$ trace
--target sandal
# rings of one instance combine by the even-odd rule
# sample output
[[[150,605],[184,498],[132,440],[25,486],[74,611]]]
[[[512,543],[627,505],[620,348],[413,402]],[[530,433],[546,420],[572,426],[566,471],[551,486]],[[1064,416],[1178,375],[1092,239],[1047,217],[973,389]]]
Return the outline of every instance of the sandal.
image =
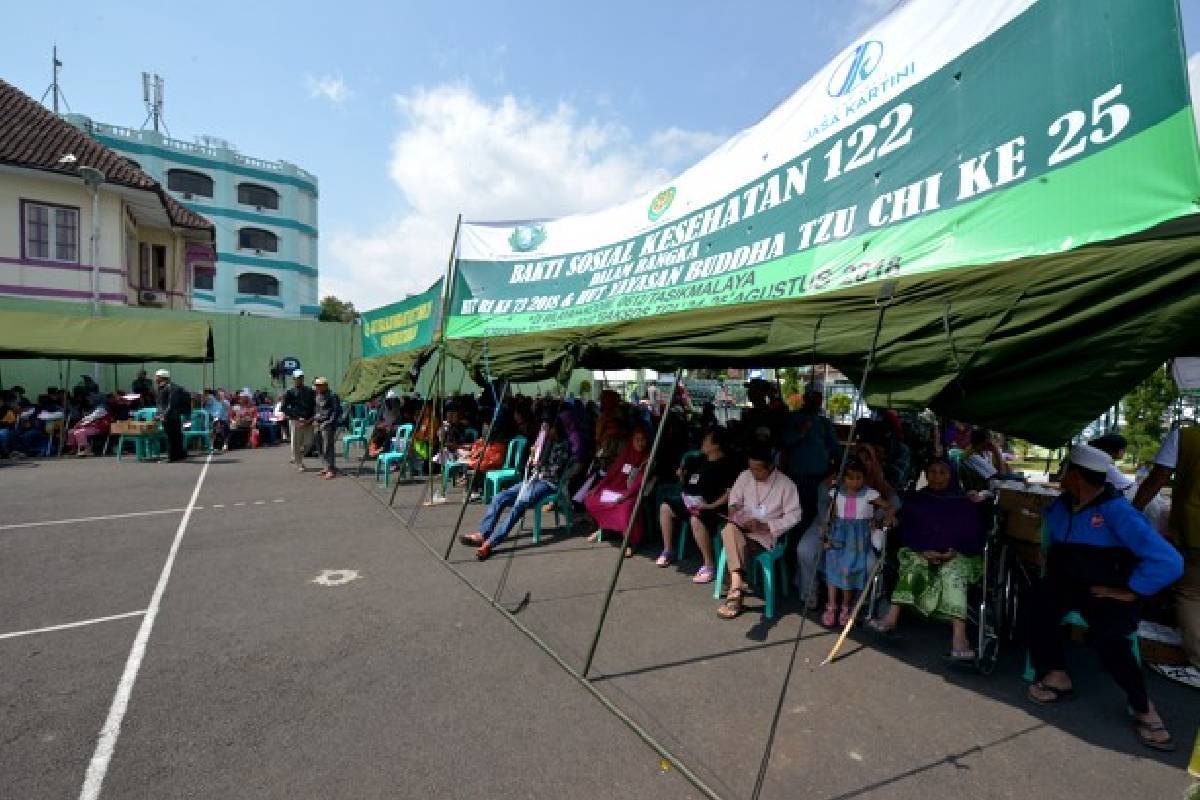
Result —
[[[1145,746],[1163,752],[1174,752],[1175,744],[1168,730],[1161,721],[1153,724],[1135,720],[1133,726],[1138,739]],[[1155,735],[1161,733],[1166,734],[1166,739],[1155,739]]]
[[[888,625],[880,620],[875,618],[869,618],[866,623],[866,627],[875,633],[885,637],[893,637],[897,634],[895,626]]]
[[[827,604],[821,617],[821,624],[827,628],[831,628],[835,626],[837,615],[837,607],[833,604]]]
[[[1073,693],[1073,689],[1065,689],[1049,686],[1041,681],[1037,681],[1029,686],[1026,693],[1027,699],[1036,704],[1041,705],[1052,705],[1070,697]],[[1046,694],[1050,695],[1047,697],[1038,697],[1036,693],[1040,693]]]
[[[736,588],[730,589],[724,601],[717,609],[717,614],[724,619],[734,619],[742,613],[743,609],[743,590]]]
[[[674,559],[673,553],[668,550],[664,550],[656,560],[655,565],[661,568],[669,566]]]
[[[483,544],[485,540],[481,533],[477,532],[460,535],[460,542],[465,545],[478,547]]]
[[[587,541],[591,543],[598,543],[602,541],[602,531],[598,529],[587,536]]]
[[[701,566],[692,578],[692,582],[696,584],[706,584],[712,582],[715,578],[715,569],[711,567]]]
[[[977,658],[977,654],[975,650],[969,647],[964,649],[952,648],[947,657],[950,662],[959,663],[973,664]]]
[[[837,621],[839,626],[844,626],[851,620],[851,610],[849,606],[843,605],[840,610]]]

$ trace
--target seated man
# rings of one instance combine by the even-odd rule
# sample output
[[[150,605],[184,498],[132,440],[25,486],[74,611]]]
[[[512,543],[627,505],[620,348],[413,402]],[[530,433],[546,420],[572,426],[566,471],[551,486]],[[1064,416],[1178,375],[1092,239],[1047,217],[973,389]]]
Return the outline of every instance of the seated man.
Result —
[[[1144,675],[1129,642],[1139,623],[1139,599],[1156,594],[1179,579],[1184,568],[1181,556],[1117,490],[1105,482],[1112,460],[1106,453],[1088,445],[1073,446],[1062,480],[1063,494],[1044,511],[1044,525],[1049,544],[1044,574],[1030,612],[1030,656],[1037,680],[1028,688],[1027,699],[1039,704],[1052,704],[1074,691],[1064,658],[1062,617],[1071,610],[1079,611],[1088,624],[1087,640],[1125,693],[1135,718],[1134,730],[1142,744],[1160,750],[1173,749],[1172,738],[1148,696]]]
[[[758,554],[772,548],[802,518],[799,494],[793,481],[775,467],[773,454],[768,446],[756,442],[747,452],[748,468],[739,475],[729,493],[729,515],[721,533],[730,577],[730,589],[717,612],[723,619],[733,619],[742,613],[744,596],[748,585],[746,571]]]
[[[926,467],[927,485],[924,489],[906,494],[899,515],[899,574],[889,610],[882,619],[869,621],[868,625],[875,631],[886,634],[894,630],[903,607],[908,606],[925,616],[950,622],[952,631],[951,660],[974,663],[976,655],[967,638],[968,588],[982,577],[982,552],[986,534],[983,517],[975,500],[952,487],[950,464],[939,457]]]
[[[464,544],[477,547],[476,558],[482,561],[489,557],[493,549],[503,541],[529,508],[535,508],[555,493],[568,465],[569,447],[561,420],[552,423],[544,423],[532,450],[526,469],[526,476],[523,481],[499,493],[491,500],[477,532],[463,535],[460,540]],[[498,524],[501,514],[511,506],[508,516]]]

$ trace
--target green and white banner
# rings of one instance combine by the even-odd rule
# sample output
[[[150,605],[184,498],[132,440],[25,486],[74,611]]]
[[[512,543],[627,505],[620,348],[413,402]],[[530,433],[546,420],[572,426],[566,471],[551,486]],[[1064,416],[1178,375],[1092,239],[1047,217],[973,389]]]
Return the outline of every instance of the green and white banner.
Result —
[[[909,0],[843,52],[764,119],[658,190],[605,211],[550,220],[462,224],[447,336],[457,338],[507,335],[643,318],[705,307],[797,298],[884,278],[1055,253],[1133,233],[1197,210],[1200,172],[1176,0]]]
[[[443,280],[439,279],[436,283],[424,292],[401,301],[362,314],[362,357],[366,359],[417,349],[430,345],[441,314]]]

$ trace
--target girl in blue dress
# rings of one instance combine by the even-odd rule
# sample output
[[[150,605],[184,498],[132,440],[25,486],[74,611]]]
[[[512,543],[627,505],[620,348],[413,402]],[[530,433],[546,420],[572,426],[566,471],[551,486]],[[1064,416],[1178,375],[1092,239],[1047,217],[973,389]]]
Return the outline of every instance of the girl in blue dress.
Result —
[[[877,509],[889,515],[892,507],[875,489],[865,486],[865,466],[856,459],[850,459],[844,468],[840,486],[830,490],[835,499],[831,526],[824,540],[825,556],[824,570],[829,598],[820,621],[827,627],[845,625],[850,618],[851,610],[857,592],[864,589],[868,572],[871,524]]]

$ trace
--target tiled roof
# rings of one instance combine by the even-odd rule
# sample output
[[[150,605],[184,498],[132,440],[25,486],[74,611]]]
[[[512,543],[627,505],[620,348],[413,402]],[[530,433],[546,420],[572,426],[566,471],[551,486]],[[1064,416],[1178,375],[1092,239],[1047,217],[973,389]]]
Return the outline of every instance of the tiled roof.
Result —
[[[78,167],[86,165],[101,170],[105,175],[105,182],[156,193],[174,226],[214,232],[214,226],[208,219],[186,208],[169,195],[156,180],[121,155],[98,142],[58,116],[9,83],[0,79],[0,164],[15,166],[74,176],[78,176]],[[77,159],[72,163],[59,163],[61,158],[70,153]]]

